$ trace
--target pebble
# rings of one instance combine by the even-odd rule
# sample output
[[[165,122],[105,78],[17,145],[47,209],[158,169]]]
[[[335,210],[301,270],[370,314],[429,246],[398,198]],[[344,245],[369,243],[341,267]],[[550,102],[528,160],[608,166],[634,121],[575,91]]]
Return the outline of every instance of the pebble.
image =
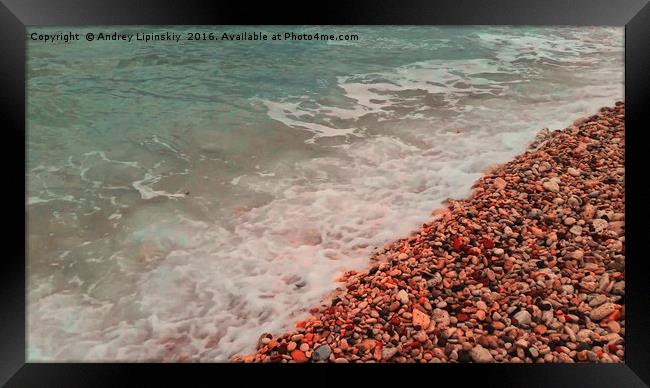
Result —
[[[560,191],[559,184],[555,181],[547,181],[542,184],[543,188],[549,191],[556,193]]]
[[[595,321],[600,321],[614,312],[616,308],[615,304],[611,303],[605,303],[601,305],[592,310],[590,314],[590,318]]]
[[[552,165],[548,162],[546,161],[544,161],[540,163],[538,170],[540,172],[544,172],[548,171],[552,169]]]
[[[572,225],[576,223],[576,219],[572,217],[566,217],[564,220],[564,224],[568,226]]]
[[[308,361],[308,359],[302,350],[295,350],[291,352],[291,357],[295,362],[299,363],[303,363]]]
[[[572,176],[577,177],[581,175],[581,171],[580,170],[575,168],[569,167],[567,170],[568,173]]]
[[[327,360],[332,352],[332,350],[329,345],[321,345],[313,351],[312,355],[312,359],[316,361]]]
[[[444,328],[448,327],[450,323],[450,317],[449,313],[445,310],[438,308],[437,308],[433,310],[432,314],[432,318],[435,322],[439,324]]]
[[[430,323],[430,317],[425,313],[417,309],[413,309],[412,315],[413,313],[412,320],[414,326],[419,326],[423,329],[427,329],[429,327]]]
[[[528,326],[532,321],[532,319],[531,315],[528,311],[524,310],[522,310],[515,314],[514,317],[520,325],[524,326]]]
[[[600,294],[598,294],[589,301],[588,305],[593,308],[597,307],[608,301],[609,301],[609,299],[606,295]]]
[[[582,227],[578,225],[574,225],[568,230],[573,234],[579,236],[582,234]]]
[[[505,180],[499,177],[495,179],[494,183],[495,187],[498,190],[504,190],[507,184]]]
[[[569,254],[569,257],[572,259],[576,260],[580,260],[584,257],[584,253],[581,249],[577,249],[575,250]]]
[[[428,336],[425,331],[419,330],[413,337],[413,338],[420,342],[425,342],[428,340]]]
[[[594,217],[596,210],[596,209],[593,205],[589,204],[588,204],[584,206],[583,211],[583,218],[586,220],[590,220]]]
[[[612,108],[604,108],[596,115],[587,117],[577,126],[558,131],[541,131],[527,152],[498,167],[476,183],[472,197],[462,200],[451,200],[414,234],[386,245],[373,255],[374,266],[367,272],[346,272],[345,283],[325,305],[308,309],[313,316],[297,323],[296,329],[277,338],[265,334],[259,339],[256,354],[233,357],[233,361],[253,362],[320,361],[347,362],[594,362],[625,362],[625,268],[624,103],[618,103]]]
[[[383,360],[387,361],[391,359],[398,351],[398,349],[394,347],[384,347],[381,352],[382,358]]]
[[[397,299],[403,304],[408,304],[409,300],[409,298],[408,293],[404,290],[400,290],[397,295]]]
[[[591,221],[595,232],[600,233],[608,228],[608,223],[606,220],[602,219],[595,219]]]
[[[473,361],[479,363],[491,363],[495,362],[495,361],[491,353],[480,345],[476,345],[470,352],[470,356]]]
[[[581,199],[580,198],[575,196],[571,196],[567,202],[571,208],[578,208],[582,203]]]
[[[621,330],[621,325],[616,321],[612,320],[607,323],[607,327],[609,328],[610,332],[618,334]]]

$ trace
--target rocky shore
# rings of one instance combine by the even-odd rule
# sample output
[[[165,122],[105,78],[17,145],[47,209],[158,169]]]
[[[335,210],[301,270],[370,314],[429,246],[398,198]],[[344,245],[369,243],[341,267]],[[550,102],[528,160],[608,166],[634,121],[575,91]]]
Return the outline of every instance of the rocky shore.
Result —
[[[433,211],[433,219],[412,236],[392,243],[372,257],[374,265],[367,271],[359,273],[349,272],[340,280],[345,283],[324,305],[310,309],[310,318],[297,323],[294,331],[277,337],[264,333],[258,340],[256,353],[231,358],[240,362],[516,362],[538,363],[559,362],[624,362],[625,296],[624,104],[618,101],[613,108],[602,108],[596,115],[579,119],[570,127],[559,131],[542,130],[529,149],[509,163],[494,168],[476,184],[470,199],[448,201],[447,207]]]

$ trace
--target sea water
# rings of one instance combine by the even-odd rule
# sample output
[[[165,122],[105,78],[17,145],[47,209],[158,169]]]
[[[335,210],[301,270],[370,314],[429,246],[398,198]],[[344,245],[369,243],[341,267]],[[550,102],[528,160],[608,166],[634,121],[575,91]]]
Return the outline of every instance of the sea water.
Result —
[[[142,34],[204,32],[239,34],[247,32],[357,34],[357,41],[156,41],[148,42],[98,41],[56,42],[28,41],[26,208],[28,227],[27,351],[29,361],[156,361],[179,360],[224,361],[236,353],[253,352],[260,333],[288,330],[338,284],[334,280],[347,270],[362,270],[370,265],[368,255],[393,239],[404,237],[430,219],[430,213],[448,197],[463,198],[487,165],[506,161],[523,151],[540,128],[560,129],[623,98],[623,28],[592,27],[258,27],[157,27],[29,28],[39,34],[103,32]]]

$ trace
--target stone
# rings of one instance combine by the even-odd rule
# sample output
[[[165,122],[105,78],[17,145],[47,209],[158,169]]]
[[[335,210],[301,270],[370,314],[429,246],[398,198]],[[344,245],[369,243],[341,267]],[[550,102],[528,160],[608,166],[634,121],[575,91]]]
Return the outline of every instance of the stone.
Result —
[[[568,257],[575,260],[580,260],[584,257],[584,253],[582,250],[578,249],[576,249],[569,254]]]
[[[533,330],[535,334],[542,335],[546,334],[547,328],[546,326],[542,324],[538,324]]]
[[[490,351],[484,348],[480,345],[476,345],[470,352],[470,356],[473,361],[479,363],[491,363],[495,362],[495,361]]]
[[[616,310],[616,305],[612,303],[605,303],[601,305],[592,310],[590,314],[590,318],[595,321],[599,321],[605,318],[611,314]]]
[[[408,293],[404,290],[400,290],[397,294],[397,300],[398,300],[403,304],[408,304],[409,300],[409,298]]]
[[[391,359],[398,351],[398,349],[394,347],[384,347],[381,352],[382,358],[383,360],[387,361]]]
[[[497,190],[504,190],[507,184],[505,180],[499,177],[497,177],[494,181],[494,185]]]
[[[580,236],[582,233],[582,227],[578,225],[573,225],[568,231],[577,236]]]
[[[582,204],[582,200],[579,197],[575,196],[571,196],[568,200],[567,202],[570,207],[574,209],[578,208]]]
[[[425,342],[428,340],[428,336],[425,331],[421,330],[420,329],[413,337],[413,338],[420,342],[424,343]]]
[[[327,360],[332,352],[332,351],[329,345],[321,345],[313,351],[312,355],[312,359],[316,361],[320,361]]]
[[[576,334],[576,340],[579,342],[583,343],[589,341],[591,336],[593,333],[593,331],[588,329],[581,329],[583,330],[579,330]]]
[[[589,301],[588,305],[593,308],[597,307],[609,301],[609,299],[606,295],[600,294],[598,294]]]
[[[442,276],[439,272],[436,272],[433,276],[432,278],[427,281],[427,286],[430,288],[434,288],[443,281]]]
[[[543,214],[543,212],[539,209],[536,208],[529,211],[527,217],[533,219],[540,219]]]
[[[517,321],[519,325],[526,326],[527,326],[531,323],[532,319],[531,314],[526,310],[521,310],[514,315],[514,317]]]
[[[623,339],[619,334],[615,333],[610,333],[606,335],[601,337],[603,339],[602,340],[606,341],[610,344],[619,344],[623,343]]]
[[[546,161],[542,161],[539,165],[538,171],[543,172],[541,173],[548,171],[552,169],[552,165],[548,162]]]
[[[263,333],[258,339],[256,346],[256,350],[257,348],[258,350],[264,346],[265,345],[269,343],[272,337],[273,336],[269,333]]]
[[[544,236],[544,232],[539,228],[535,227],[531,227],[530,229],[534,236],[538,238],[542,238]]]
[[[548,181],[547,181],[542,184],[543,188],[549,191],[556,193],[560,191],[559,184],[555,181],[550,180]]]
[[[345,358],[336,358],[334,362],[337,363],[349,363],[349,361]]]
[[[624,295],[625,293],[625,281],[621,281],[614,283],[614,284],[611,290],[612,293],[618,295]]]
[[[414,309],[412,313],[412,322],[414,326],[420,326],[420,328],[425,329],[429,328],[430,322],[430,317],[425,313],[417,309]]]
[[[602,108],[590,124],[549,133],[517,158],[499,168],[497,172],[476,182],[472,196],[462,200],[451,200],[415,233],[386,245],[371,256],[376,262],[368,272],[347,271],[333,300],[326,299],[321,306],[310,311],[311,317],[296,324],[297,330],[276,339],[262,337],[255,355],[233,356],[235,362],[337,361],[342,362],[533,362],[609,362],[622,363],[626,360],[625,268],[624,103],[617,103],[616,107]],[[579,155],[574,152],[578,144],[583,153]]]
[[[596,210],[595,206],[594,206],[590,204],[586,204],[583,209],[583,218],[586,220],[590,220],[594,217]]]
[[[613,320],[609,322],[608,321],[607,326],[610,331],[610,332],[618,334],[621,330],[621,326],[617,321]]]
[[[567,170],[568,174],[572,176],[577,177],[581,175],[581,171],[580,170],[575,168],[569,167]]]
[[[623,236],[624,234],[625,225],[625,221],[611,221],[613,222],[609,222],[609,230],[613,231],[614,232],[619,236]]]
[[[600,233],[608,228],[608,223],[606,220],[602,219],[594,219],[593,221],[592,219],[592,224],[593,228],[596,233]]]
[[[448,327],[450,323],[450,318],[449,313],[445,310],[437,308],[433,310],[432,315],[432,319],[443,327]]]
[[[291,352],[291,356],[294,362],[295,361],[297,363],[303,363],[308,361],[308,359],[305,354],[305,353],[300,350],[295,350]]]

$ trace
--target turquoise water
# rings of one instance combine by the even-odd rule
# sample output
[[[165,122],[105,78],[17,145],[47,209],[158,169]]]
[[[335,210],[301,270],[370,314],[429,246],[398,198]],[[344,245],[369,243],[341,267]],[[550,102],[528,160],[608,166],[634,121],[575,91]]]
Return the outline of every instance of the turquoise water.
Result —
[[[235,353],[253,350],[259,333],[283,331],[337,285],[333,280],[345,270],[366,268],[370,251],[417,228],[446,197],[464,197],[487,164],[506,161],[522,150],[540,128],[562,129],[576,118],[623,99],[623,28],[449,27],[322,27],[178,27],[30,28],[28,32],[107,32],[139,33],[204,31],[213,33],[250,31],[358,34],[359,41],[119,42],[28,42],[27,92],[28,338],[29,360],[176,360],[221,361]]]

